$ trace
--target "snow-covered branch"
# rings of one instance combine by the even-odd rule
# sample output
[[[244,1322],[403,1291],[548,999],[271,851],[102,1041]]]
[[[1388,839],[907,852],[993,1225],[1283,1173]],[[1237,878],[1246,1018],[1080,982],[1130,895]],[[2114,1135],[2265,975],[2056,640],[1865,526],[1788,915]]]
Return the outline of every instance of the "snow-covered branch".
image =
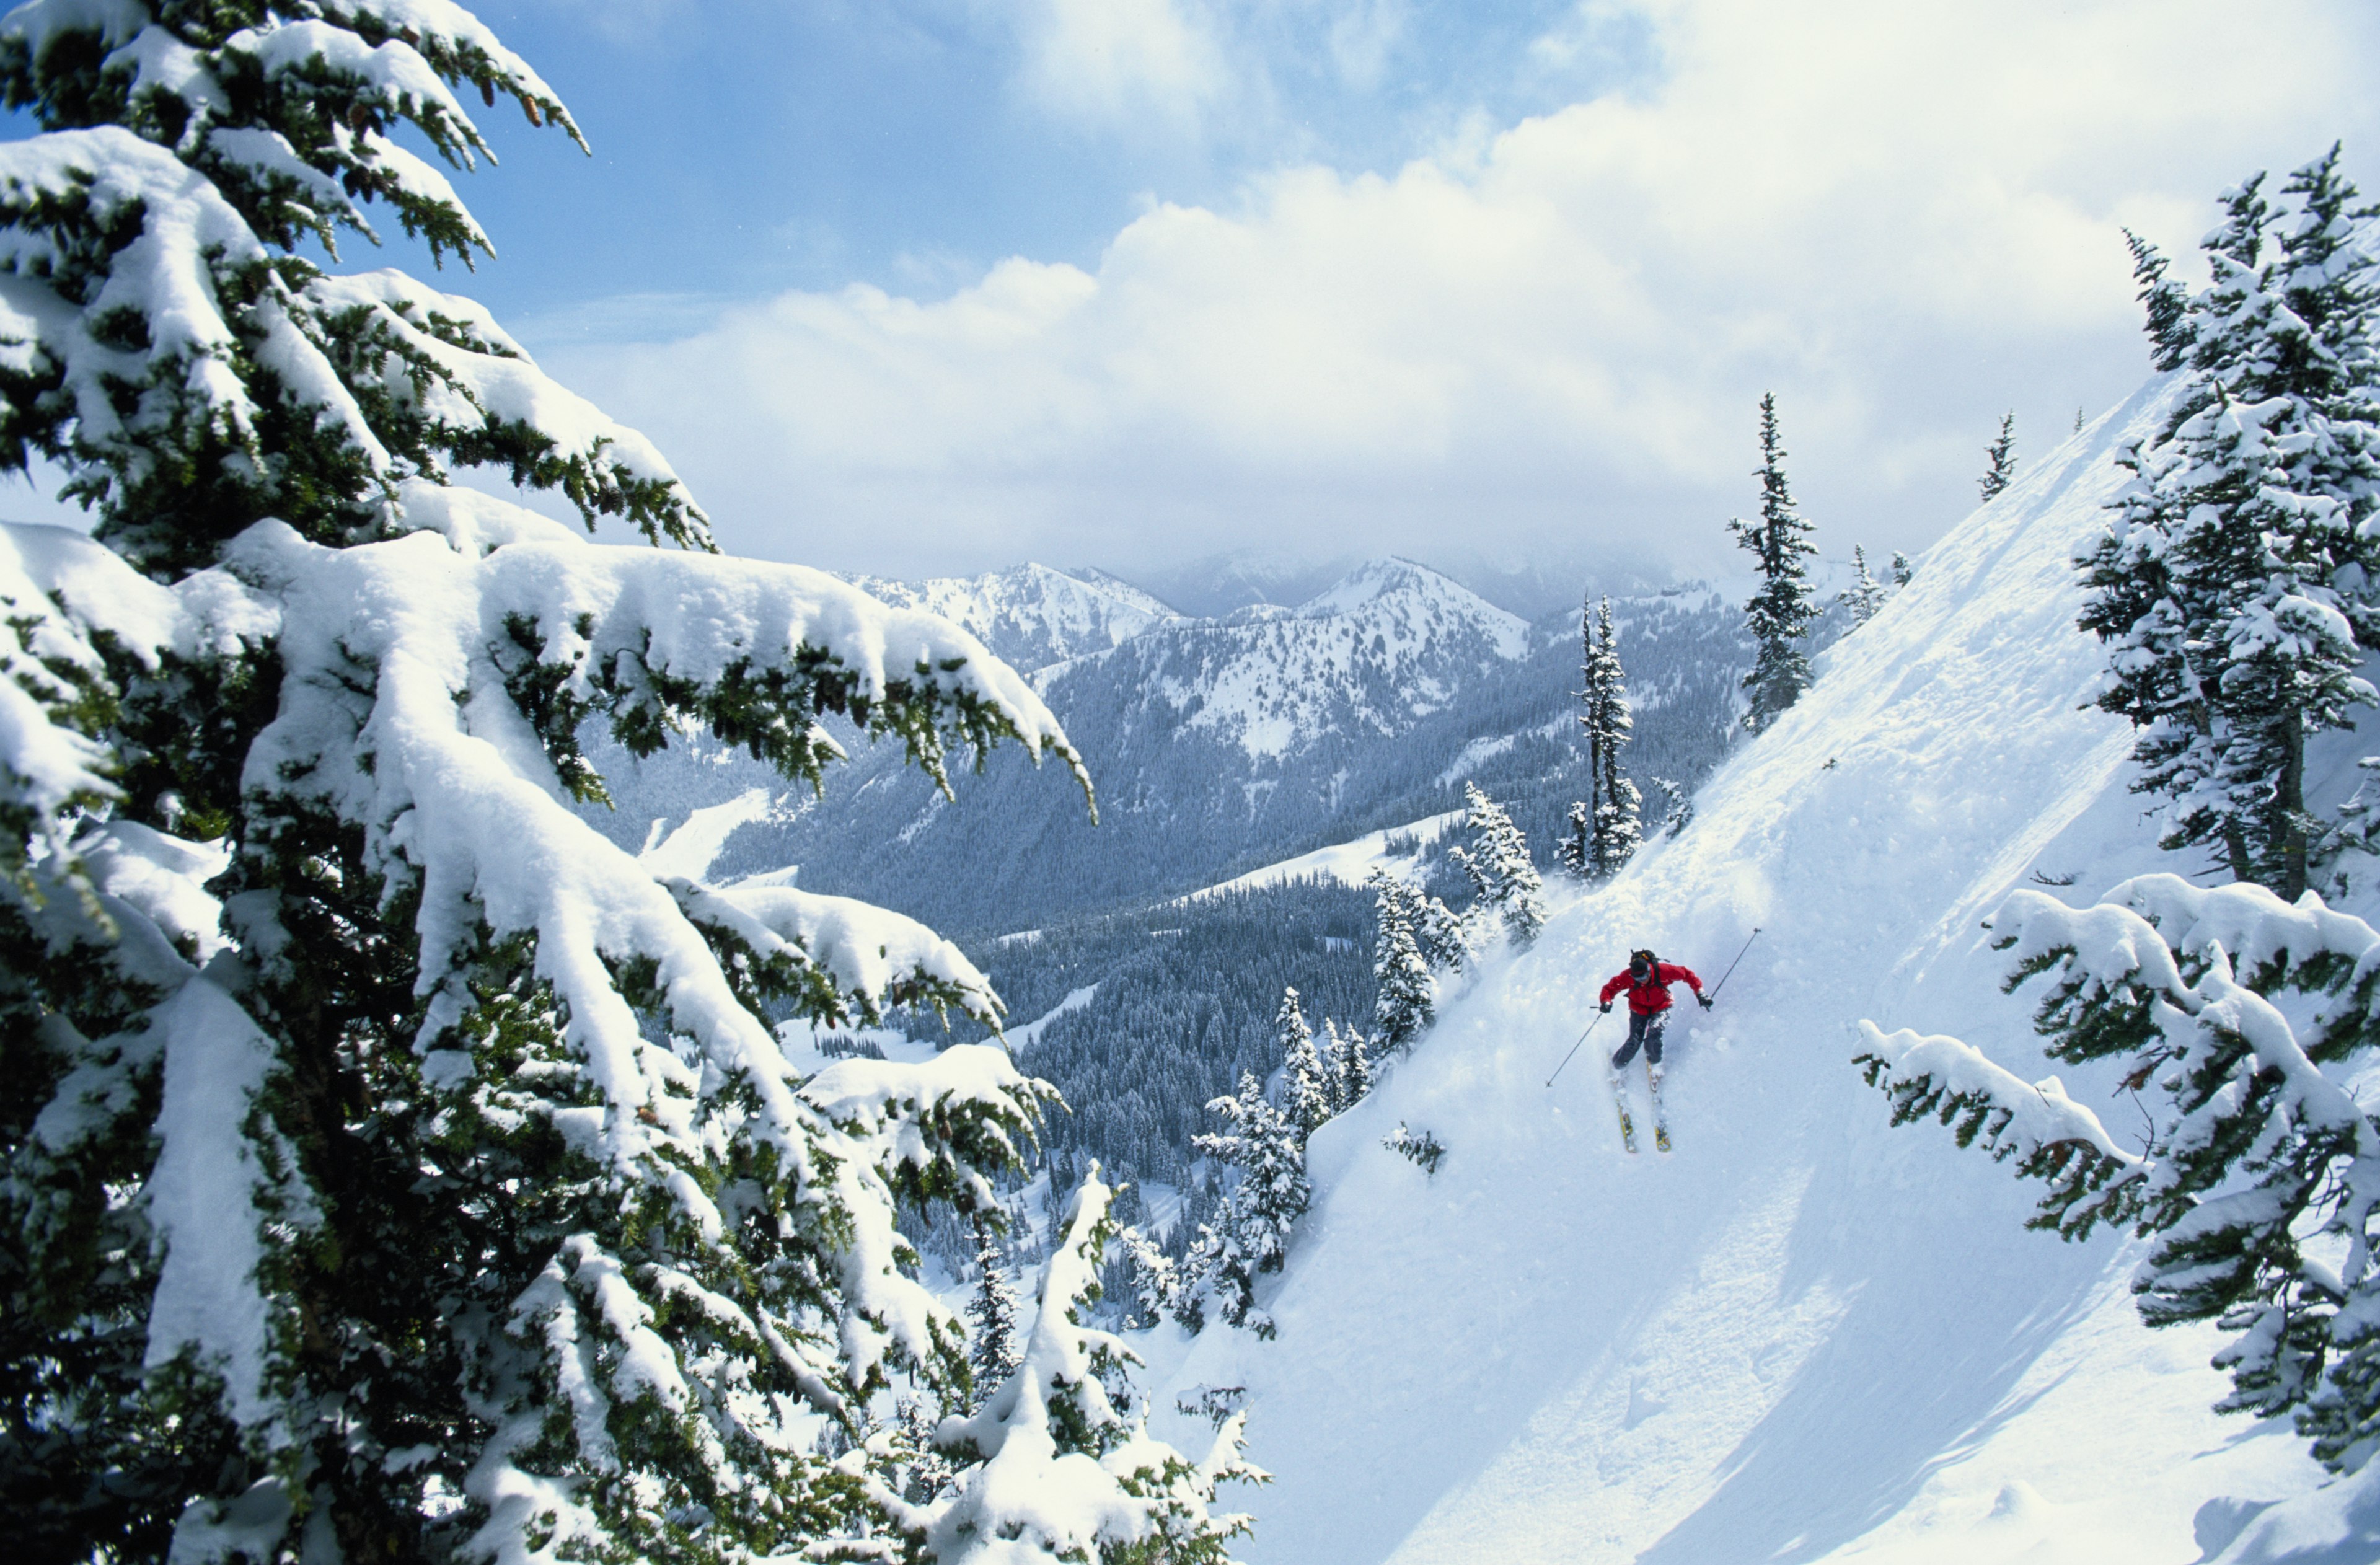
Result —
[[[1930,1116],[1953,1128],[1959,1146],[1980,1144],[1998,1160],[2014,1159],[2020,1175],[2043,1179],[2053,1186],[2033,1225],[2056,1229],[2069,1238],[2082,1238],[2099,1221],[2126,1221],[2137,1207],[2140,1159],[2115,1143],[2091,1110],[2070,1098],[2057,1076],[2030,1085],[1958,1038],[1902,1029],[1888,1035],[1864,1019],[1859,1024],[1866,1049],[1854,1061],[1864,1067],[1866,1080],[1892,1098],[1894,1125]]]
[[[2350,1472],[2380,1448],[2380,1384],[2367,1363],[2380,1345],[2380,1278],[2373,1248],[2380,1233],[2380,1127],[2344,1084],[2373,1054],[2380,931],[2307,893],[2292,904],[2251,882],[2203,888],[2168,874],[2123,881],[2086,909],[2031,891],[2013,892],[1987,923],[2014,961],[2009,985],[2048,978],[2035,1018],[2052,1056],[2070,1062],[2124,1062],[2123,1082],[2149,1122],[2143,1155],[2126,1152],[2054,1077],[2031,1086],[1958,1040],[1863,1026],[1867,1078],[1893,1097],[1895,1124],[1930,1113],[2052,1187],[2034,1222],[2081,1238],[2098,1221],[2129,1221],[2153,1244],[2133,1285],[2151,1324],[2213,1319],[2236,1335],[2216,1361],[2234,1380],[2226,1406],[2272,1416],[2293,1413],[2321,1461]],[[2290,1013],[2313,1014],[2303,1037]],[[2308,996],[2285,1012],[2277,998]]]

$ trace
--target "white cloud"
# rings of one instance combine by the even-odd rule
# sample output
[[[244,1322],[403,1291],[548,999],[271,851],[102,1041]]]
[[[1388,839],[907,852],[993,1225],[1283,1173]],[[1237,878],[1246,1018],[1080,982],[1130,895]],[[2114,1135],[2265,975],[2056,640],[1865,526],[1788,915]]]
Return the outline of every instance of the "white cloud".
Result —
[[[1228,85],[1222,52],[1207,18],[1187,15],[1172,0],[1031,0],[1018,19],[1025,57],[1020,84],[1034,102],[1060,116],[1111,129],[1144,122],[1151,115],[1173,124],[1190,124]]]
[[[2214,0],[2016,0],[1960,9],[1855,0],[1814,8],[1755,0],[1679,0],[1646,9],[1668,72],[1657,86],[1521,123],[1475,148],[1374,178],[1298,167],[1262,179],[1229,212],[1158,204],[1117,236],[1094,272],[1014,259],[953,296],[925,303],[868,288],[783,295],[678,343],[551,353],[567,376],[662,441],[714,512],[732,548],[892,571],[968,567],[1027,557],[1128,565],[1253,543],[1312,552],[1585,549],[1621,560],[1708,564],[1723,550],[1722,519],[1751,505],[1754,402],[1779,392],[1797,488],[1831,552],[1914,546],[1958,517],[2000,410],[2017,408],[2021,442],[2037,453],[2063,436],[2077,403],[2110,403],[2144,373],[2119,223],[2188,250],[2221,187],[2254,167],[2294,165],[2342,134],[2367,187],[2380,185],[2375,22],[2363,4],[2275,3],[2253,13]]]

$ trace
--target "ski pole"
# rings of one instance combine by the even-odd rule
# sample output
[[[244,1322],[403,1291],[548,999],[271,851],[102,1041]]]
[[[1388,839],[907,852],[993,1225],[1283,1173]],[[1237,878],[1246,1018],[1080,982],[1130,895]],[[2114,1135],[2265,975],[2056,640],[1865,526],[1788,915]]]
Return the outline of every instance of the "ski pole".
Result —
[[[1739,952],[1738,956],[1710,992],[1709,1000],[1714,1001],[1718,993],[1746,954],[1751,944],[1761,931],[1761,927],[1755,927],[1748,938],[1744,947]]]
[[[1549,1089],[1554,1081],[1575,1055],[1589,1035],[1599,1023],[1604,1013],[1599,1011],[1590,1022],[1552,1075],[1548,1077],[1546,1086]]]

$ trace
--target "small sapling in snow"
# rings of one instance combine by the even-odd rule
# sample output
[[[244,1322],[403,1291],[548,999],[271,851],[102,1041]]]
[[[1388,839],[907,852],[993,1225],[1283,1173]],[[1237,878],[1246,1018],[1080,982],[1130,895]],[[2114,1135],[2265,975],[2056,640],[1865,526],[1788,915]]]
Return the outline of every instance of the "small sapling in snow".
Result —
[[[1426,1175],[1433,1176],[1447,1149],[1428,1130],[1415,1133],[1402,1122],[1395,1133],[1382,1143],[1387,1148],[1406,1158],[1422,1169]]]

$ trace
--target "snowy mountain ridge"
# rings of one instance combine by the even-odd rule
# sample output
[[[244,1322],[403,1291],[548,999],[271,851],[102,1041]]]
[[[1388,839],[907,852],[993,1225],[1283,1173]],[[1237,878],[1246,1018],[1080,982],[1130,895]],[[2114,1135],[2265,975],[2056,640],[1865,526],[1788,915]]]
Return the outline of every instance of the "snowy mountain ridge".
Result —
[[[1399,827],[1461,805],[1460,782],[1473,780],[1509,805],[1536,842],[1550,843],[1584,783],[1574,721],[1579,654],[1574,615],[1529,625],[1426,565],[1385,558],[1360,565],[1294,606],[1252,605],[1218,621],[1164,615],[1125,634],[1148,602],[1111,594],[1089,605],[1109,617],[1055,621],[1042,613],[1107,591],[1099,582],[1037,569],[937,586],[971,599],[974,628],[1029,649],[1088,649],[1035,670],[1029,680],[1083,750],[1099,792],[1101,824],[1094,832],[1076,801],[1043,786],[1018,756],[998,757],[949,802],[900,764],[896,747],[855,746],[852,765],[831,772],[823,799],[789,799],[783,815],[745,827],[722,852],[724,874],[802,866],[804,886],[883,899],[944,928],[987,934],[1180,894],[1364,832]],[[1739,706],[1735,682],[1750,659],[1738,605],[1699,587],[1617,601],[1643,722],[1630,757],[1636,774],[1694,782],[1724,753]],[[771,781],[737,765],[698,776],[666,755],[650,766],[606,758],[624,818],[672,818]]]
[[[1177,612],[1150,594],[1101,570],[1065,571],[1029,563],[972,577],[938,577],[914,583],[854,574],[844,578],[892,607],[924,609],[962,625],[1005,661],[1026,673],[1114,646],[1150,627],[1183,618]]]
[[[1465,685],[1526,655],[1529,625],[1437,572],[1405,560],[1390,558],[1370,562],[1287,614],[1174,625],[1129,644],[1141,688],[1158,693],[1196,727],[1235,741],[1252,760],[1279,759],[1337,732],[1390,737],[1445,706]]]
[[[1562,892],[1534,949],[1489,956],[1378,1091],[1314,1137],[1315,1204],[1269,1297],[1276,1341],[1220,1329],[1153,1337],[1160,1409],[1195,1386],[1246,1387],[1252,1454],[1276,1479],[1245,1501],[1259,1523],[1244,1554],[1257,1565],[1619,1564],[1853,1561],[1882,1565],[2358,1562],[2380,1559],[2380,1477],[2330,1484],[2287,1427],[2217,1417],[2213,1328],[2143,1328],[2128,1292],[2138,1247],[2117,1234],[2073,1245],[2023,1229],[2035,1193],[1934,1125],[1891,1130],[1886,1103],[1851,1067],[1857,1020],[1962,1036],[2031,1080],[2051,1073],[1978,923],[2013,886],[2071,876],[2076,904],[2131,873],[2168,868],[2127,788],[2131,731],[2088,705],[2101,654],[2073,625],[2081,590],[2070,559],[2120,479],[2110,453],[2165,411],[2155,385],[2052,453],[1926,554],[1910,588],[1820,659],[1817,685],[1704,785],[1695,821],[1597,892]],[[1759,931],[1711,1014],[1686,1011],[1670,1029],[1671,1157],[1622,1153],[1597,1052],[1614,1041],[1608,1023],[1550,1090],[1547,1075],[1595,1016],[1594,990],[1634,946],[1648,944],[1713,980]],[[1432,1177],[1381,1145],[1401,1123],[1449,1148]],[[2109,1103],[2107,1073],[2061,1068],[2077,1100]]]

